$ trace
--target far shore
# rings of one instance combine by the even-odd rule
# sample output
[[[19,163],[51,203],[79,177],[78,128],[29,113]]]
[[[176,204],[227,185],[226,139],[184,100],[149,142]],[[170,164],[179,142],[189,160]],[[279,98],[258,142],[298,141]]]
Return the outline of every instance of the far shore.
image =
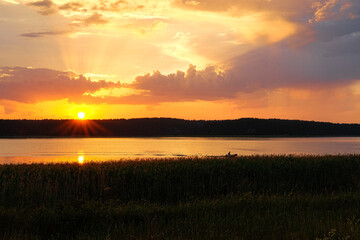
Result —
[[[350,137],[348,138],[355,137],[360,137],[360,135],[190,135],[192,136],[186,135],[179,135],[181,136],[175,135],[153,136],[130,136],[132,135],[126,136],[41,136],[35,135],[33,136],[0,136],[0,139],[51,139],[58,138],[62,139],[97,138],[255,138],[253,139],[260,138],[335,138]]]

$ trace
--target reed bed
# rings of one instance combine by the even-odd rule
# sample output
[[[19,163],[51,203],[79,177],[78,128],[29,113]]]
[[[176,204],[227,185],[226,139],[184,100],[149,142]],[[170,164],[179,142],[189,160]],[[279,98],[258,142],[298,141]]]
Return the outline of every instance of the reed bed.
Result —
[[[124,202],[135,201],[167,203],[172,203],[191,199],[216,198],[227,195],[234,195],[248,192],[266,194],[280,194],[292,192],[307,193],[330,193],[336,191],[351,192],[360,190],[360,155],[355,155],[341,156],[252,156],[233,158],[187,158],[154,160],[120,161],[97,163],[89,163],[82,165],[76,163],[68,164],[40,164],[0,165],[0,204],[4,206],[11,206],[49,204],[82,200],[104,201],[114,199]]]
[[[324,240],[347,239],[360,239],[360,195],[355,196],[345,195],[341,197],[330,195],[278,195],[274,196],[245,194],[247,195],[221,198],[214,200],[197,200],[185,203],[171,204],[139,204],[129,203],[125,205],[113,203],[86,202],[80,205],[63,205],[55,207],[19,208],[0,209],[0,239],[56,239],[245,239],[281,240],[298,239],[320,239]]]
[[[100,163],[36,164],[0,165],[0,238],[7,239],[315,239],[360,239],[360,155],[316,156],[273,156],[247,156],[235,158],[217,157],[164,159],[128,161],[113,161]]]

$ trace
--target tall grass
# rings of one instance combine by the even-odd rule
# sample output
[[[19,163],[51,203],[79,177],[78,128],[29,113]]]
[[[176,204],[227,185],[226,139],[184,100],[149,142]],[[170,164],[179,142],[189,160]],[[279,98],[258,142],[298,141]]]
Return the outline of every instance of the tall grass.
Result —
[[[0,239],[252,239],[263,240],[274,239],[314,239],[331,240],[360,239],[360,155],[318,156],[292,156],[251,156],[235,158],[192,158],[106,162],[102,163],[70,164],[38,164],[0,165]]]
[[[332,195],[277,195],[273,196],[245,194],[246,195],[220,198],[213,200],[197,200],[184,203],[170,204],[149,204],[127,203],[128,204],[89,202],[79,205],[71,205],[67,204],[54,207],[41,206],[34,208],[0,208],[0,239],[54,239],[240,239],[249,240],[254,239],[261,240],[322,239],[326,240],[345,239],[360,240],[360,195],[351,195],[345,194],[340,197]],[[330,234],[334,234],[331,238],[327,238]]]
[[[233,158],[192,158],[155,160],[123,161],[99,163],[77,164],[56,164],[0,165],[0,205],[7,206],[53,204],[58,202],[87,201],[106,201],[112,199],[124,202],[134,201],[168,203],[172,203],[191,199],[212,198],[228,195],[233,195],[250,192],[267,194],[298,193],[330,193],[336,191],[351,192],[360,190],[360,155],[347,155],[340,156],[256,156]]]

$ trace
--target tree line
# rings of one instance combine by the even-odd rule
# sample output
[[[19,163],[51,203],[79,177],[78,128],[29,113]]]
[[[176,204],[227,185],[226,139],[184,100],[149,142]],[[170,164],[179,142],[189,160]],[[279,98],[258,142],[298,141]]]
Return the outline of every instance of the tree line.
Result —
[[[293,120],[268,119],[245,118],[233,120],[189,120],[166,118],[144,118],[140,119],[123,119],[101,120],[0,120],[0,137],[101,137],[138,137],[143,136],[147,137],[152,136],[360,136],[360,124],[344,124],[324,122]]]

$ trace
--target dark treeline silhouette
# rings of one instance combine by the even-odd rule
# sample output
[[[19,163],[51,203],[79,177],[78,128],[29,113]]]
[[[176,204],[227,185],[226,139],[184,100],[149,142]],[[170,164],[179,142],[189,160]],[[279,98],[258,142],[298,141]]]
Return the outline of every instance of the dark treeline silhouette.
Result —
[[[83,121],[79,120],[0,120],[0,137],[81,137],[85,136],[100,137],[151,136],[360,136],[360,124],[338,124],[322,122],[293,120],[265,119],[246,118],[234,120],[205,121],[203,120],[188,120],[165,118],[146,118],[142,119],[133,119],[95,120],[87,120]]]

